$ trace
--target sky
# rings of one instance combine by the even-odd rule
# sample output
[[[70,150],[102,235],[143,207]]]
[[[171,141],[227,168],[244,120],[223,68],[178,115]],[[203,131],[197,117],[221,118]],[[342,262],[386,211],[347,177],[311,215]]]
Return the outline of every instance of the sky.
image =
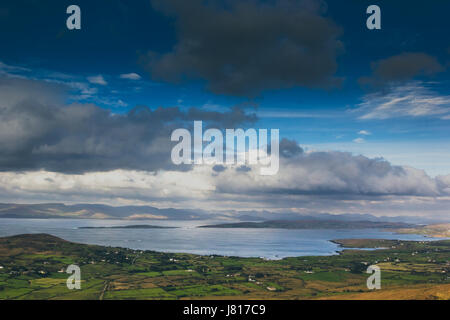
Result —
[[[183,1],[179,0],[125,1],[19,1],[2,1],[0,6],[0,202],[81,202],[119,204],[150,204],[154,206],[224,210],[267,210],[297,213],[370,213],[378,215],[419,215],[448,216],[450,189],[450,53],[448,12],[450,3],[444,0],[422,1],[333,1],[305,0]],[[203,120],[207,126],[218,128],[280,128],[281,147],[280,172],[274,177],[259,177],[253,167],[175,166],[170,160],[170,134],[177,127],[191,128],[193,120]],[[376,3],[381,9],[381,30],[368,30],[366,7]],[[75,3],[81,8],[81,30],[68,30],[66,8]]]

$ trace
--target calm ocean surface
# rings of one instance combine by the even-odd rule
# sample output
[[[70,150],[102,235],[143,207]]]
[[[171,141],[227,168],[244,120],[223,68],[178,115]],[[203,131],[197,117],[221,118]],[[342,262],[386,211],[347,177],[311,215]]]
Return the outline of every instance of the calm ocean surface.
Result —
[[[352,230],[295,230],[273,229],[238,229],[196,228],[196,226],[217,223],[218,221],[135,221],[111,220],[49,219],[6,219],[0,219],[0,237],[28,233],[48,233],[73,242],[111,246],[125,247],[135,249],[151,250],[169,252],[181,252],[208,255],[208,254],[229,255],[247,257],[264,257],[270,259],[277,259],[290,256],[321,255],[334,255],[340,248],[328,240],[347,238],[377,238],[411,240],[431,240],[419,235],[404,235],[370,229]],[[175,229],[77,229],[83,226],[109,226],[126,225],[143,224],[180,227]]]

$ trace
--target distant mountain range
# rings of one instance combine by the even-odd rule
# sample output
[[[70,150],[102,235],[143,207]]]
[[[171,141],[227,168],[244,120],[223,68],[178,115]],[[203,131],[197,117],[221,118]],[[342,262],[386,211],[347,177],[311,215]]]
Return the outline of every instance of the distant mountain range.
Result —
[[[41,204],[0,204],[0,218],[33,218],[37,219],[60,218],[101,219],[152,220],[220,220],[230,222],[239,222],[246,221],[255,222],[279,220],[287,220],[292,221],[305,220],[314,221],[321,220],[344,221],[398,222],[413,224],[421,224],[446,223],[450,222],[450,217],[445,220],[412,216],[382,217],[378,217],[368,214],[338,214],[319,213],[304,215],[289,213],[276,213],[268,211],[208,211],[190,209],[160,208],[149,206],[112,206],[100,204],[78,204],[68,205],[60,203],[45,203]]]
[[[47,203],[45,204],[0,204],[0,218],[36,218],[40,219],[51,218],[69,218],[92,219],[117,219],[140,220],[144,219],[163,220],[188,220],[203,219],[203,216],[194,210],[166,209],[161,209],[149,206],[122,206],[116,207],[99,204],[83,204],[67,205],[59,203]]]

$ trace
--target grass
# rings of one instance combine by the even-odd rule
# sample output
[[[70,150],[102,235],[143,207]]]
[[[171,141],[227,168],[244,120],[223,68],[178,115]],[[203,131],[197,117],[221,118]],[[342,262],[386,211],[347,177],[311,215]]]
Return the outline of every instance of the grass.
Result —
[[[167,292],[160,288],[150,288],[148,289],[121,290],[109,291],[105,295],[105,299],[143,299],[141,298],[150,299],[173,298],[173,295],[168,294]]]

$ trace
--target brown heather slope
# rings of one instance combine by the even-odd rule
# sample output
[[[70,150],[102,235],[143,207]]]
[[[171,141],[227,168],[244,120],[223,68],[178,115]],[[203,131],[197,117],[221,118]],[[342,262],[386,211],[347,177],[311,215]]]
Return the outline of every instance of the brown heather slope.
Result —
[[[419,285],[404,287],[375,290],[370,292],[368,292],[353,294],[338,295],[319,298],[322,300],[326,299],[329,300],[450,300],[450,284],[436,285],[425,285]]]

